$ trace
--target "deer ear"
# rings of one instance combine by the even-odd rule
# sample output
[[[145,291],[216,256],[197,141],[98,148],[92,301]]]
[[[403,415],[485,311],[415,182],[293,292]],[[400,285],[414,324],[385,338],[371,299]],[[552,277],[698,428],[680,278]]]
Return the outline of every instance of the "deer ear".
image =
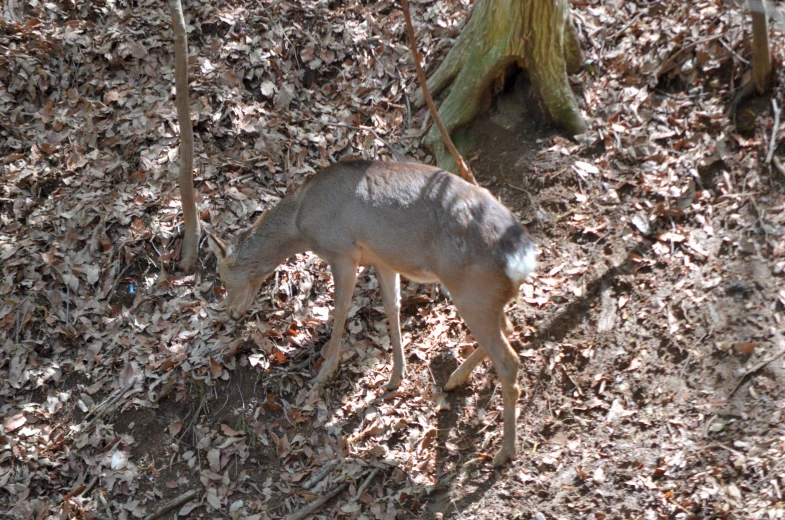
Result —
[[[217,258],[219,262],[223,262],[228,255],[229,245],[223,240],[212,234],[208,233],[207,235],[209,248]]]

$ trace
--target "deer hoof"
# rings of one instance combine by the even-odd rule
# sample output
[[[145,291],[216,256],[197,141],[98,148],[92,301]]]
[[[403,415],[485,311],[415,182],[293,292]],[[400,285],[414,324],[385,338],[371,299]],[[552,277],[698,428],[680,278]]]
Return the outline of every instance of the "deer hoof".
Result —
[[[462,385],[466,382],[466,378],[462,376],[462,375],[457,368],[451,375],[447,383],[444,388],[445,391],[451,391],[458,387],[458,386]]]

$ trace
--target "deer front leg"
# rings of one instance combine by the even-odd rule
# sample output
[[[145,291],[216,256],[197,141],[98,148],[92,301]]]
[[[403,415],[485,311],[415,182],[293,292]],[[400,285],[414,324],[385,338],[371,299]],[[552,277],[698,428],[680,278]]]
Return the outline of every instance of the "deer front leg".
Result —
[[[393,390],[399,387],[406,369],[406,365],[402,345],[400,325],[400,278],[398,273],[384,266],[374,265],[380,287],[383,304],[389,323],[389,331],[393,354],[393,369],[389,381],[385,386],[388,390]]]
[[[335,288],[334,297],[334,317],[331,337],[326,350],[325,360],[319,373],[312,382],[318,386],[323,385],[334,373],[339,363],[341,342],[348,312],[350,308],[353,291],[356,281],[358,263],[350,257],[346,257],[329,261],[333,275]]]

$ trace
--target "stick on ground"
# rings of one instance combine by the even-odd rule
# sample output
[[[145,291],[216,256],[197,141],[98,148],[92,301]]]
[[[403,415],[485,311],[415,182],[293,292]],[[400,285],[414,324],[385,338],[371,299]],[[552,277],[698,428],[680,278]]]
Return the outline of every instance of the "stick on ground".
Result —
[[[355,494],[350,500],[350,502],[356,502],[360,498],[363,493],[369,486],[374,477],[380,472],[380,468],[375,468],[369,475],[363,483],[357,490]]]
[[[305,507],[289,515],[285,520],[301,520],[314,512],[327,502],[345,490],[349,485],[349,483],[343,483],[331,492],[317,499],[310,503]]]
[[[198,494],[198,490],[191,490],[166,504],[156,512],[145,517],[144,520],[154,520],[181,506],[195,498]]]
[[[117,391],[106,400],[95,407],[88,412],[85,419],[90,419],[85,423],[86,428],[91,428],[95,422],[114,406],[128,391],[132,389],[136,382],[136,377],[133,377],[125,387]]]
[[[785,348],[781,348],[780,351],[770,356],[751,368],[746,371],[739,379],[736,385],[729,395],[728,398],[729,400],[736,392],[746,380],[748,376],[757,372],[766,366],[780,357],[785,353]]]
[[[329,462],[323,467],[321,471],[310,478],[305,482],[301,485],[305,489],[310,489],[327,476],[338,465],[339,461],[336,459]]]

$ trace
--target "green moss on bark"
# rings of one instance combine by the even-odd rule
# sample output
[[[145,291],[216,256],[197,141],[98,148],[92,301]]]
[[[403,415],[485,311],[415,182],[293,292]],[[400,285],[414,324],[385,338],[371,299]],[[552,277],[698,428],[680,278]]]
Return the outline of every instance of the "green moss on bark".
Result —
[[[567,72],[577,70],[584,61],[576,30],[570,18],[567,0],[477,0],[471,17],[455,46],[427,83],[433,94],[437,94],[452,85],[438,113],[449,132],[469,122],[477,115],[484,92],[502,75],[509,64],[515,63],[527,69],[549,115],[570,134],[582,133],[587,129],[568,81]],[[440,167],[456,172],[455,163],[445,149],[437,128],[431,128],[424,142],[433,152]],[[419,96],[415,103],[421,104]]]

